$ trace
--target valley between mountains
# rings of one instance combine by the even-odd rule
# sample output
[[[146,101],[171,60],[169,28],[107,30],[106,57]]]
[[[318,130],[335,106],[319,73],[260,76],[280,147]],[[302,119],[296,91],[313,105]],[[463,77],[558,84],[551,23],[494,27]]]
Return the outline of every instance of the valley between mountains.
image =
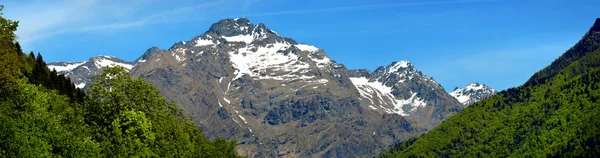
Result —
[[[261,23],[255,24],[244,18],[221,20],[214,24],[203,34],[186,41],[177,42],[168,49],[153,47],[148,49],[135,61],[124,61],[114,56],[103,56],[93,57],[86,61],[49,63],[48,68],[68,76],[77,87],[85,89],[106,67],[122,66],[135,78],[142,78],[157,87],[163,96],[176,102],[186,115],[193,116],[193,121],[207,137],[213,139],[219,136],[237,140],[237,153],[243,156],[254,157],[364,157],[376,155],[399,143],[426,133],[461,110],[478,101],[494,95],[497,91],[483,84],[473,83],[449,93],[431,77],[420,71],[409,61],[401,60],[379,67],[372,71],[366,69],[352,70],[328,57],[325,50],[281,36]]]

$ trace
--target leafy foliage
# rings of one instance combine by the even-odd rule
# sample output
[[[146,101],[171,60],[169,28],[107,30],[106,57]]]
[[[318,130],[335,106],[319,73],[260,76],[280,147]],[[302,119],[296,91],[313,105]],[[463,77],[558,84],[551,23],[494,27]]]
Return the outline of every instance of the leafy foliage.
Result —
[[[101,143],[109,157],[124,156],[191,157],[197,155],[224,157],[235,157],[235,141],[229,142],[218,138],[213,144],[201,134],[200,130],[191,123],[191,118],[186,117],[175,103],[167,103],[166,98],[160,96],[160,92],[149,83],[140,78],[133,80],[123,67],[106,68],[103,74],[97,77],[88,90],[89,100],[85,107],[85,111],[94,111],[86,114],[87,122],[95,133],[98,133],[93,137]]]
[[[380,157],[560,157],[594,157],[600,154],[600,121],[600,107],[597,101],[600,99],[600,46],[600,19],[582,40],[548,67],[534,75],[525,85],[500,92],[496,95],[472,105],[446,121],[428,133],[414,140],[404,142],[391,150],[380,155]]]
[[[156,88],[142,79],[132,79],[122,67],[106,68],[103,75],[97,76],[96,82],[91,84],[87,96],[81,89],[77,89],[66,76],[57,74],[55,70],[49,71],[40,53],[35,57],[32,51],[28,56],[24,54],[15,39],[14,33],[18,23],[4,18],[0,13],[0,70],[0,129],[0,157],[237,157],[235,150],[236,141],[228,141],[222,138],[211,141],[204,137],[199,129],[191,122],[191,118],[185,116],[175,103],[168,103]]]

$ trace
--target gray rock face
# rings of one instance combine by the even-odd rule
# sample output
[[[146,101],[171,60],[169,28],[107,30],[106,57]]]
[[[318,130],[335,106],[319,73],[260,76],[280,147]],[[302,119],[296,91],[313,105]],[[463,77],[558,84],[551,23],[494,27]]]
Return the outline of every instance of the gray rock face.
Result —
[[[468,85],[463,88],[459,88],[457,87],[449,94],[454,97],[460,102],[465,105],[470,105],[474,103],[484,99],[498,93],[498,91],[484,84],[480,84],[480,83],[475,82]]]
[[[150,48],[145,52],[143,52],[145,53],[134,61],[137,62],[145,62],[147,58],[148,58],[155,53],[161,50],[157,47],[152,47]],[[177,43],[174,45],[178,45],[179,43]],[[183,42],[179,42],[182,44],[183,44]]]
[[[359,69],[357,70],[348,70],[346,71],[346,75],[348,75],[348,77],[362,77],[371,78],[372,74],[372,72],[366,69]]]
[[[130,72],[134,77],[141,77],[152,83],[170,100],[175,100],[185,113],[194,117],[194,121],[210,139],[219,136],[238,140],[238,153],[250,157],[366,157],[376,155],[397,143],[424,133],[465,106],[444,91],[442,87],[430,77],[424,75],[407,61],[396,62],[371,72],[367,70],[349,70],[343,65],[331,60],[323,50],[307,44],[300,44],[289,38],[282,37],[262,24],[254,25],[246,18],[222,20],[212,25],[208,31],[187,41],[179,42],[166,50],[155,48],[151,48],[135,61]]]

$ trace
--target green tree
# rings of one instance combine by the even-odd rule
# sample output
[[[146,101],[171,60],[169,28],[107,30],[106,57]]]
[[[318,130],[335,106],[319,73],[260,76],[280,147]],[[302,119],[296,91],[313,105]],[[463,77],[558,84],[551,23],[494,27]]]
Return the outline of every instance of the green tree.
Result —
[[[11,90],[15,88],[17,83],[15,75],[18,75],[19,62],[20,60],[15,52],[17,51],[14,43],[13,42],[17,36],[13,33],[17,30],[18,22],[7,19],[2,16],[3,15],[2,11],[4,7],[3,5],[0,5],[0,71],[0,83],[1,89],[0,94],[4,94]]]
[[[17,29],[18,25],[18,21],[13,21],[9,19],[4,18],[2,15],[3,15],[2,11],[4,7],[4,5],[0,5],[0,39],[12,42],[13,41],[16,39],[16,35],[14,33]]]
[[[97,76],[94,82],[90,84],[88,91],[89,101],[85,107],[88,112],[86,116],[88,123],[97,134],[94,138],[102,144],[102,149],[109,157],[132,156],[186,157],[236,157],[235,148],[235,141],[227,141],[223,139],[218,139],[212,143],[202,135],[200,130],[191,122],[191,118],[185,116],[175,103],[168,103],[165,97],[161,96],[159,91],[149,83],[140,78],[132,79],[129,74],[123,67],[118,66],[111,68],[106,68],[102,75]]]
[[[55,156],[68,157],[90,157],[99,153],[98,145],[86,137],[88,130],[83,122],[83,118],[69,103],[67,97],[59,95],[54,91],[47,91],[44,87],[30,84],[24,79],[19,79],[19,88],[10,96],[1,96],[4,101],[0,102],[0,157],[51,157]]]

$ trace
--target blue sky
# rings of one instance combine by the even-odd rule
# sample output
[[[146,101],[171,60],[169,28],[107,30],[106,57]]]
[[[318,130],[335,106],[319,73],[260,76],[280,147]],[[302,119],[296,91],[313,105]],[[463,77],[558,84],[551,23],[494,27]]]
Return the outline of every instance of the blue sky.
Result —
[[[409,60],[425,74],[431,76],[449,91],[456,87],[461,87],[473,82],[479,82],[501,90],[522,84],[535,72],[547,65],[578,41],[600,15],[597,8],[600,4],[599,0],[368,0],[295,0],[171,0],[167,1],[149,0],[4,0],[4,16],[21,22],[17,34],[25,51],[41,52],[47,61],[81,61],[97,55],[114,55],[131,62],[150,47],[155,46],[165,49],[178,41],[186,41],[206,31],[212,23],[225,18],[247,17],[254,23],[263,23],[283,36],[292,38],[299,42],[314,45],[325,50],[331,58],[353,69],[365,68],[370,70],[401,60]]]

